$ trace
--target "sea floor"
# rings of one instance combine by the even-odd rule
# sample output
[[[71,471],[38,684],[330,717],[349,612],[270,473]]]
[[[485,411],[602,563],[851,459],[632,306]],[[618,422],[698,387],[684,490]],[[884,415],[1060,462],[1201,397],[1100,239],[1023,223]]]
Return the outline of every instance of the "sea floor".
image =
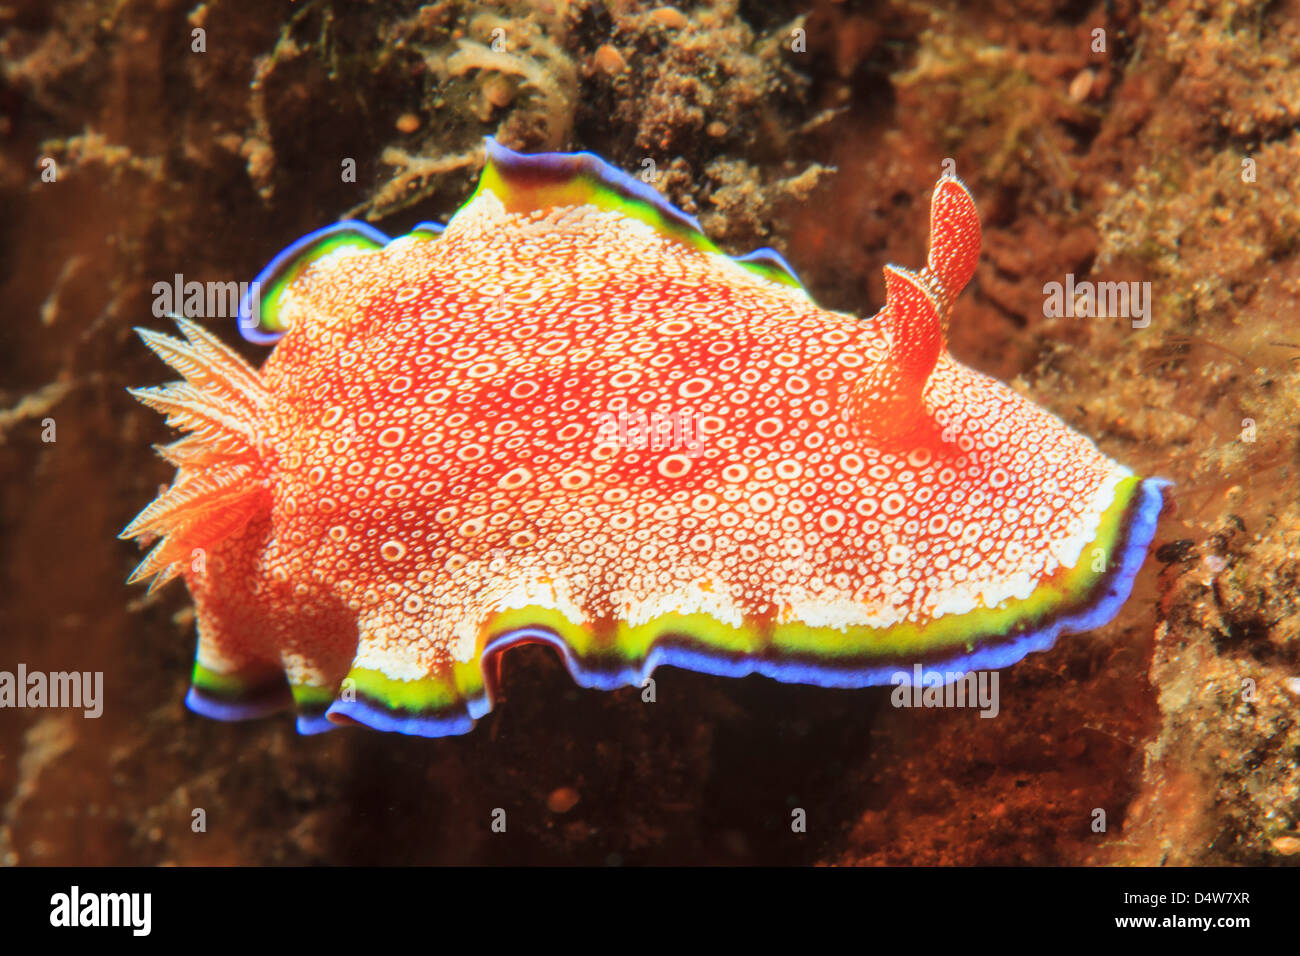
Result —
[[[103,712],[0,710],[0,864],[466,863],[1003,864],[1293,864],[1300,861],[1300,325],[1300,2],[1003,0],[984,2],[622,2],[271,4],[214,0],[190,8],[144,0],[54,0],[0,9],[0,669],[103,671]],[[958,360],[1009,382],[1135,470],[1175,482],[1148,562],[1117,620],[1001,672],[1001,714],[890,707],[890,688],[846,692],[661,669],[654,704],[637,691],[579,690],[551,650],[527,646],[506,656],[502,701],[470,736],[430,740],[352,730],[300,738],[288,717],[233,725],[202,719],[183,708],[193,650],[194,613],[179,583],[150,596],[123,583],[140,555],[116,535],[171,474],[149,449],[167,429],[124,391],[166,377],[131,327],[158,327],[151,288],[161,279],[248,280],[286,243],[347,213],[398,234],[422,219],[444,220],[472,191],[485,134],[519,150],[591,149],[633,173],[654,165],[660,189],[730,253],[775,245],[824,306],[869,316],[883,304],[882,265],[924,262],[929,191],[948,161],[976,197],[986,233],[980,268],[953,313],[948,344]],[[1043,286],[1067,278],[1150,283],[1146,317],[1046,317]]]

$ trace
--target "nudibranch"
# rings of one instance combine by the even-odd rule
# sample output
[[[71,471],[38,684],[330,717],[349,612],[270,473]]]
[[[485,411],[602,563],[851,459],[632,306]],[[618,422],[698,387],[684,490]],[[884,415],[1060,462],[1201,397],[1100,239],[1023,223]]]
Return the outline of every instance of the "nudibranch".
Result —
[[[952,673],[1008,666],[1070,632],[1106,623],[1126,598],[1152,538],[1167,482],[1136,477],[1050,413],[949,356],[944,341],[952,300],[974,274],[982,238],[974,202],[957,178],[942,177],[932,195],[928,265],[919,272],[887,267],[885,307],[869,320],[818,308],[774,250],[729,258],[653,189],[588,153],[520,155],[489,140],[478,190],[444,227],[428,223],[393,241],[366,224],[346,221],[304,237],[269,263],[240,309],[244,337],[275,345],[259,372],[195,320],[177,317],[183,339],[140,329],[145,342],[185,380],[132,393],[188,434],[159,450],[177,477],[121,534],[156,542],[130,580],[185,578],[196,608],[198,641],[189,706],[203,715],[236,720],[294,707],[304,734],[347,722],[427,737],[465,732],[491,708],[502,651],[536,641],[554,647],[579,685],[601,688],[643,684],[657,665],[842,688],[885,683],[917,665]],[[688,422],[685,434],[644,423]]]

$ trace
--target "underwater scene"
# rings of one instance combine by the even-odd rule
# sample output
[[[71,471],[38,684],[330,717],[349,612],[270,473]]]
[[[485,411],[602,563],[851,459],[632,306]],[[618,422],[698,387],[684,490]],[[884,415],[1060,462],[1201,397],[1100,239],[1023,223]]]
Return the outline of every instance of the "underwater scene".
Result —
[[[0,6],[0,858],[2,867],[343,865],[1293,867],[1300,849],[1300,0],[826,0],[212,1],[22,0]]]

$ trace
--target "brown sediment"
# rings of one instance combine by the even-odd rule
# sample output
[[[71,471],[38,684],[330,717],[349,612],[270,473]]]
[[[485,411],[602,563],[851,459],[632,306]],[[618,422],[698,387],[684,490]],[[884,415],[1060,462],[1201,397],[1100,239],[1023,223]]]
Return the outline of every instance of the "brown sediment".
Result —
[[[6,13],[0,44],[0,291],[7,306],[0,360],[0,593],[4,594],[0,668],[104,670],[107,702],[98,721],[53,711],[0,711],[0,863],[594,862],[943,863],[1290,863],[1300,860],[1300,701],[1300,559],[1296,555],[1300,385],[1292,328],[1300,295],[1300,3],[1001,0],[979,6],[897,0],[872,3],[615,2],[303,4],[292,10],[214,0],[197,8],[68,0]],[[577,689],[552,651],[532,646],[507,655],[498,709],[465,739],[399,739],[352,729],[299,738],[288,718],[227,725],[189,715],[182,706],[193,650],[193,615],[179,586],[147,599],[122,584],[140,556],[115,536],[170,475],[148,448],[165,430],[123,392],[162,375],[129,328],[151,322],[154,281],[248,279],[287,242],[350,211],[396,235],[422,219],[445,219],[472,190],[484,134],[517,149],[591,149],[631,172],[655,171],[658,187],[731,253],[774,244],[824,305],[866,315],[884,302],[881,265],[925,259],[924,206],[949,158],[978,201],[987,243],[972,286],[956,303],[948,341],[957,359],[1008,381],[1138,471],[1177,482],[1151,558],[1116,621],[1001,672],[1001,712],[892,709],[888,690],[836,691],[660,670],[651,703],[638,688],[605,693]],[[1045,316],[1043,285],[1067,276],[1151,282],[1152,324]],[[491,834],[490,813],[505,806],[510,838]],[[807,810],[808,833],[791,833],[793,808]],[[206,53],[190,51],[194,28],[206,29]],[[57,182],[41,181],[44,158],[55,161]],[[194,809],[206,810],[207,832],[193,832]]]

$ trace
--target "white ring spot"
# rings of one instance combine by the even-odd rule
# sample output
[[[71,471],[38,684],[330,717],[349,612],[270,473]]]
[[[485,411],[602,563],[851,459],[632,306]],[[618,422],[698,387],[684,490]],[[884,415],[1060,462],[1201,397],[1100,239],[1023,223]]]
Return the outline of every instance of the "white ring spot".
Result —
[[[691,466],[690,460],[686,455],[675,454],[664,457],[658,464],[657,469],[662,476],[669,478],[675,478],[680,477],[688,472]]]
[[[591,477],[590,473],[582,469],[574,469],[561,476],[560,481],[560,486],[566,490],[577,490],[583,488],[591,482]]]
[[[828,509],[821,514],[819,518],[819,524],[822,529],[829,533],[833,533],[839,530],[843,527],[846,521],[846,517],[843,512],[836,509]]]
[[[904,508],[906,504],[906,500],[902,494],[898,492],[892,492],[884,498],[881,504],[882,511],[887,515],[894,515],[900,513]]]
[[[908,462],[912,467],[919,468],[925,466],[931,461],[932,453],[929,448],[923,446],[912,450],[907,457]]]
[[[681,397],[688,399],[697,398],[707,393],[714,387],[714,383],[711,379],[701,377],[688,380],[682,383],[678,390]]]
[[[498,482],[498,487],[507,490],[512,490],[524,486],[531,480],[532,475],[526,468],[518,467],[504,474]]]

